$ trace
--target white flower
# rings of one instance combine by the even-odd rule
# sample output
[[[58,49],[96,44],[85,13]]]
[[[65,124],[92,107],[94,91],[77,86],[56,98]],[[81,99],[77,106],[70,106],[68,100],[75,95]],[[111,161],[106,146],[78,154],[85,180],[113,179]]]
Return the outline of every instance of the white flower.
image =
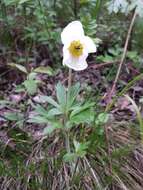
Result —
[[[96,46],[93,41],[90,37],[84,35],[84,31],[82,25],[80,21],[73,21],[66,26],[61,34],[61,39],[64,46],[63,49],[63,64],[76,71],[78,71],[86,69],[88,65],[87,66],[86,58],[87,58],[89,53],[97,52],[96,51]]]

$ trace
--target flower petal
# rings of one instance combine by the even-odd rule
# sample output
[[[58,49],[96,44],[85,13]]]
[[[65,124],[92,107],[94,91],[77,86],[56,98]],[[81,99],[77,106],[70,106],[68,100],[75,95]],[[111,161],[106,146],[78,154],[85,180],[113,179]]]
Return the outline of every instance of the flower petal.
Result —
[[[86,61],[84,59],[84,62],[81,62],[77,60],[74,62],[69,59],[69,61],[68,59],[65,63],[65,65],[72,69],[76,71],[80,71],[86,69],[87,67],[88,66]]]
[[[84,36],[84,43],[87,49],[88,53],[92,53],[96,52],[97,49],[96,46],[91,38],[87,36]]]
[[[63,44],[67,44],[74,40],[78,40],[84,37],[84,31],[82,25],[80,21],[74,21],[70,23],[64,28],[62,33],[61,34],[61,39]]]
[[[72,57],[69,52],[66,48],[63,48],[63,54],[64,56],[63,61],[63,65],[65,65],[72,69],[76,71],[80,71],[86,69],[88,65],[87,64],[86,59],[88,55],[86,51],[82,56],[81,56],[78,58]]]

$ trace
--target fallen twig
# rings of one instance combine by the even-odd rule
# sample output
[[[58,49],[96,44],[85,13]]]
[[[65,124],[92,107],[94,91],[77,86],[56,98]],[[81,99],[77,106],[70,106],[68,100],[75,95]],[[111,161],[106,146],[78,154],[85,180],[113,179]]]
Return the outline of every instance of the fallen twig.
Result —
[[[134,25],[137,14],[136,10],[135,10],[130,24],[127,35],[124,47],[124,49],[121,59],[117,72],[115,79],[113,83],[113,84],[109,97],[109,99],[110,101],[115,90],[118,79],[121,71],[122,66],[124,62],[126,55],[129,41],[132,30]]]

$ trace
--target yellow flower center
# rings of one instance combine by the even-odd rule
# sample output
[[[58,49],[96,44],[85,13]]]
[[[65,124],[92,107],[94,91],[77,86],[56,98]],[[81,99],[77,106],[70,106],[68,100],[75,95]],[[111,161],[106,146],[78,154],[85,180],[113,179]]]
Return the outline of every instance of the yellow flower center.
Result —
[[[69,49],[69,51],[73,57],[78,57],[82,55],[83,53],[83,44],[80,44],[82,43],[78,40],[79,41],[72,41],[68,49]]]

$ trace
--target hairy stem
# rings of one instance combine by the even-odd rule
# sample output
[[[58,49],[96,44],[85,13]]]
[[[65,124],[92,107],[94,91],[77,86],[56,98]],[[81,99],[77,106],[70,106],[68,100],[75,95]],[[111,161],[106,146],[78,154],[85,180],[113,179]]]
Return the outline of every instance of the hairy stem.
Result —
[[[66,123],[68,120],[68,111],[67,109],[64,115],[63,122],[63,123],[65,127],[64,132],[65,141],[66,153],[71,153],[70,144],[70,130],[68,129],[66,129]],[[72,80],[72,71],[73,70],[69,69],[68,82],[68,88],[67,97],[67,101],[69,98],[70,92]],[[66,189],[69,190],[70,188],[70,183],[69,176],[66,181]],[[69,165],[69,175],[70,175],[72,168],[70,164]]]
[[[66,143],[65,141],[66,147],[66,149],[69,154],[70,152],[70,143],[69,136],[70,138],[69,131],[70,130],[66,130],[65,133],[65,139]],[[71,95],[70,94],[71,85],[72,81],[72,71],[73,70],[69,69],[68,82],[68,91],[67,96]],[[65,125],[68,118],[68,112],[66,111],[64,118],[64,125]],[[68,100],[68,97],[67,98]]]
[[[68,82],[68,92],[70,90],[72,82],[72,71],[69,67],[69,69]]]

